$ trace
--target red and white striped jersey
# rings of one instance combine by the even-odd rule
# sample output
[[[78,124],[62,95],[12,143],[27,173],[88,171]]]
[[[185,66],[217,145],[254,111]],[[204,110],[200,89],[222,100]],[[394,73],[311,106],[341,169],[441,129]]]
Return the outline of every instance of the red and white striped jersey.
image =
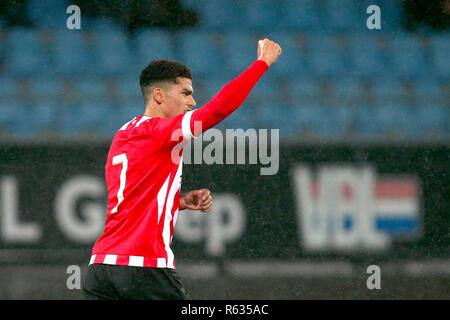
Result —
[[[105,171],[106,182],[108,191],[108,205],[104,232],[97,241],[93,248],[90,264],[106,264],[149,267],[175,268],[173,253],[171,249],[171,244],[179,207],[182,169],[182,148],[176,148],[186,142],[193,137],[190,124],[192,111],[170,118],[154,118],[146,116],[139,116],[126,123],[116,134],[112,142],[108,155]]]
[[[107,264],[150,267],[175,268],[171,244],[179,207],[182,169],[182,145],[193,137],[194,125],[197,121],[201,124],[199,132],[195,132],[196,136],[220,122],[240,106],[256,83],[268,68],[268,64],[261,60],[257,60],[240,75],[221,89],[210,102],[198,109],[170,118],[153,118],[145,116],[139,116],[128,122],[118,131],[113,140],[108,156],[105,172],[108,194],[107,218],[103,235],[95,243],[92,254],[90,264]]]

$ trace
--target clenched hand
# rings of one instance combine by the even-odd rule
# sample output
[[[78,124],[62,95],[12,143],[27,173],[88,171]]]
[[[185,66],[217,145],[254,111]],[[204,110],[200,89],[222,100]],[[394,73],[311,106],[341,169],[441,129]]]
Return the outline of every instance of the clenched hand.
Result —
[[[187,193],[188,194],[181,195],[180,200],[180,204],[181,210],[185,209],[198,210],[204,212],[210,212],[212,205],[212,198],[210,190],[206,189],[202,189],[198,190],[193,190]]]

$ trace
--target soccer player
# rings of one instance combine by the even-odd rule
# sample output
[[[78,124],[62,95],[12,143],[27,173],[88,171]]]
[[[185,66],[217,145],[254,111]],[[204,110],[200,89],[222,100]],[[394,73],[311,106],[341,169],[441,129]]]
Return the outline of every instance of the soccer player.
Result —
[[[187,295],[183,284],[175,270],[174,255],[171,248],[174,227],[179,211],[188,209],[206,212],[211,210],[212,200],[210,191],[206,189],[194,190],[180,196],[182,167],[182,145],[223,120],[241,105],[259,79],[277,59],[282,51],[278,44],[268,39],[259,40],[257,47],[257,60],[239,76],[221,89],[209,103],[193,111],[196,104],[193,98],[192,74],[188,67],[178,62],[170,60],[154,60],[140,74],[140,83],[145,102],[145,113],[124,124],[115,135],[108,154],[105,172],[108,194],[107,214],[104,232],[94,245],[83,288],[86,299],[186,299]]]

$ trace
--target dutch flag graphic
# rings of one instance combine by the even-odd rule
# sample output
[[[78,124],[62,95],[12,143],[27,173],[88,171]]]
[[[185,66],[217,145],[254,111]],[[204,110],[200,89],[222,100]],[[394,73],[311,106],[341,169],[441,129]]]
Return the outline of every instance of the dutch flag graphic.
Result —
[[[373,200],[376,219],[375,218],[376,227],[379,231],[395,237],[412,236],[418,235],[420,227],[420,222],[419,183],[413,178],[385,178],[377,181],[374,190],[374,198]]]

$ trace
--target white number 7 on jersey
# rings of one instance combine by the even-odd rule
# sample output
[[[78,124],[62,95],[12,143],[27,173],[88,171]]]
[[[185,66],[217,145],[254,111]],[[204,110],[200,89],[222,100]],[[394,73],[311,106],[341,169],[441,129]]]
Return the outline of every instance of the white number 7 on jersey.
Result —
[[[112,157],[112,165],[115,165],[122,164],[122,169],[120,175],[120,184],[119,189],[117,194],[118,202],[116,206],[111,210],[111,213],[117,213],[118,208],[119,204],[123,201],[124,198],[123,193],[125,187],[126,181],[126,173],[128,165],[128,161],[127,157],[125,153]]]

